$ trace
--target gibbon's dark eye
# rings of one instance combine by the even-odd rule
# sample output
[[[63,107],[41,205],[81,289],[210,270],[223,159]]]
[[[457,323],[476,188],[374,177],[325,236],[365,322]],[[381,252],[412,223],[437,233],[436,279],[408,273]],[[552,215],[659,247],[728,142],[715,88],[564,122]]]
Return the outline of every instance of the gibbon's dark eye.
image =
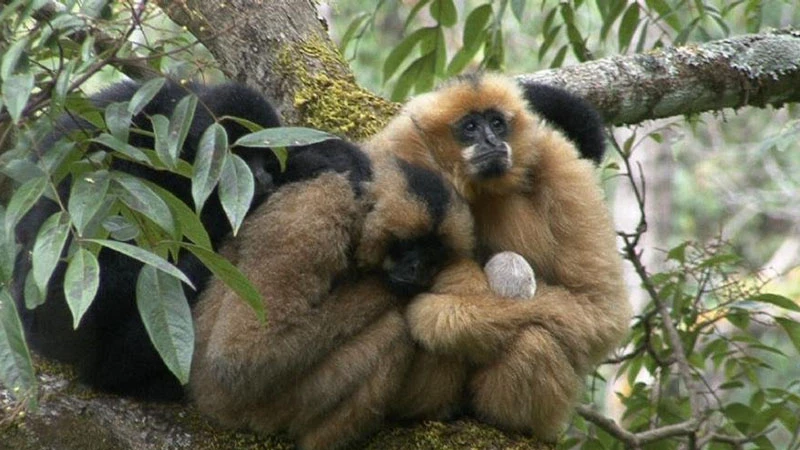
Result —
[[[478,127],[477,123],[473,120],[468,120],[463,124],[462,129],[464,131],[468,133],[471,133],[476,131]]]
[[[504,138],[508,131],[508,125],[506,119],[499,113],[494,111],[490,111],[487,115],[487,119],[492,130],[498,137]]]
[[[495,133],[500,134],[504,133],[506,129],[506,125],[505,121],[501,118],[500,117],[496,117],[491,120],[491,126]]]

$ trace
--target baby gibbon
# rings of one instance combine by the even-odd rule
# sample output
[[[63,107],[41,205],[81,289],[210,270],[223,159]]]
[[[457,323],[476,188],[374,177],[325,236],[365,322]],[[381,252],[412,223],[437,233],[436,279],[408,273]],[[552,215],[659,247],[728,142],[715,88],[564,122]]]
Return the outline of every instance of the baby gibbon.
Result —
[[[400,404],[401,415],[447,416],[460,401],[459,383],[468,384],[468,408],[481,419],[507,430],[526,432],[548,441],[555,440],[571,413],[587,374],[624,338],[631,314],[622,275],[621,258],[615,246],[615,234],[592,161],[584,158],[574,144],[534,111],[520,86],[510,78],[490,73],[460,77],[433,92],[413,98],[393,121],[365,145],[374,155],[389,153],[417,165],[439,171],[467,201],[475,218],[478,261],[462,260],[446,267],[430,291],[415,298],[405,314],[413,339],[428,351],[418,354],[400,395],[408,405]],[[537,290],[531,302],[493,294],[479,263],[502,251],[514,251],[525,258],[536,274]],[[590,148],[585,156],[596,159],[597,152]],[[566,103],[564,109],[588,107]],[[467,378],[463,360],[471,368]]]
[[[436,173],[389,157],[372,157],[371,178],[360,181],[358,190],[346,173],[325,171],[312,178],[282,186],[246,220],[237,238],[229,240],[221,250],[263,294],[268,321],[261,324],[251,309],[220,280],[212,280],[194,310],[196,345],[190,380],[190,392],[200,410],[225,425],[267,433],[286,432],[303,449],[334,449],[374,431],[384,418],[402,382],[415,351],[402,312],[412,294],[429,289],[435,274],[451,261],[469,258],[474,247],[473,223],[467,206]]]

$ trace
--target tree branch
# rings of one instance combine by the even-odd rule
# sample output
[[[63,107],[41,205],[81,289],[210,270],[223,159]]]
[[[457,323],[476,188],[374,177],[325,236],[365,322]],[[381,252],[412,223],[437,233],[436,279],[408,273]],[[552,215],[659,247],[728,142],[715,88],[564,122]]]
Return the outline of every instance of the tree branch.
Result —
[[[606,122],[614,125],[640,123],[644,120],[748,106],[781,105],[788,102],[800,102],[800,30],[777,30],[761,34],[747,35],[695,45],[668,48],[636,55],[611,57],[564,68],[546,70],[518,77],[525,83],[536,82],[564,87],[589,99],[602,113]]]

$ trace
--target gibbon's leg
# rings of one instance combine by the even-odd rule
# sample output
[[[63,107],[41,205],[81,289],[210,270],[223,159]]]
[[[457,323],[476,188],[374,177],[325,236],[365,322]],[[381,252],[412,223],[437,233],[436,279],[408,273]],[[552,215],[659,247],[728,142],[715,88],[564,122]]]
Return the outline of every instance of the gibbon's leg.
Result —
[[[302,416],[299,421],[303,429],[290,430],[291,434],[299,435],[299,448],[306,450],[321,450],[338,448],[347,443],[361,439],[378,429],[394,399],[409,365],[413,352],[413,345],[409,339],[404,320],[398,311],[392,310],[385,315],[374,326],[354,338],[351,342],[331,355],[306,381],[312,380],[313,389],[305,383],[297,390],[305,407],[314,408],[313,404],[336,394],[330,390],[347,379],[354,366],[362,366],[365,372],[354,379],[345,397],[332,408],[317,415],[313,423],[307,424]]]
[[[435,354],[422,349],[417,346],[410,368],[406,373],[401,387],[391,402],[391,410],[390,414],[393,418],[401,420],[446,420],[452,418],[463,410],[466,391],[468,365],[465,359],[458,356]]]
[[[575,393],[579,391],[583,383],[583,378],[577,375],[559,346],[546,330],[532,326],[524,329],[504,351],[499,359],[480,368],[472,377],[470,383],[471,409],[479,419],[495,425],[503,429],[532,434],[545,441],[551,442],[556,441],[561,430],[571,414],[575,399]]]

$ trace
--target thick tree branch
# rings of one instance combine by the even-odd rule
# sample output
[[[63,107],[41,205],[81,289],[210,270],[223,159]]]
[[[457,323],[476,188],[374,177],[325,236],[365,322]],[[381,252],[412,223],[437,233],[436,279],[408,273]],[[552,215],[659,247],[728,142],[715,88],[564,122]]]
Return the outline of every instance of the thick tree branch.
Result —
[[[731,108],[774,105],[800,101],[800,30],[778,30],[756,35],[746,35],[702,44],[667,48],[637,55],[612,57],[563,68],[538,72],[520,77],[524,82],[537,82],[565,87],[584,96],[596,105],[608,123],[617,125],[638,123],[647,120]]]

